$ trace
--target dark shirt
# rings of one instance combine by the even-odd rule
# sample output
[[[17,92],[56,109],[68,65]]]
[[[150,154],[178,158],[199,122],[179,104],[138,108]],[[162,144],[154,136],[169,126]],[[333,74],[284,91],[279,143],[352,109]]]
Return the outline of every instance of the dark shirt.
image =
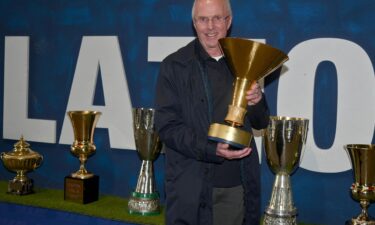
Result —
[[[228,107],[231,103],[233,93],[233,84],[234,78],[226,64],[224,57],[218,60],[212,58],[205,52],[201,46],[199,46],[200,50],[200,57],[203,61],[205,70],[207,74],[211,93],[212,105],[212,123],[216,123],[225,124],[224,119],[228,111]],[[241,184],[240,169],[240,160],[225,160],[220,164],[215,164],[214,169],[214,176],[213,183],[214,187],[224,188],[237,186]]]

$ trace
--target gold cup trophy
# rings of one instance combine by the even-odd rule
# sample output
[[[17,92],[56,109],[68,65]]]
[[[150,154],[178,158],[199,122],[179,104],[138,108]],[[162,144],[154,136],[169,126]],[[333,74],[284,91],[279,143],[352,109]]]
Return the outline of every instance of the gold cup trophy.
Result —
[[[156,190],[156,186],[154,176],[153,162],[158,156],[161,150],[162,145],[158,135],[154,128],[154,118],[155,110],[151,108],[133,108],[133,125],[136,148],[139,157],[142,161],[141,168],[139,174],[135,191],[132,192],[128,203],[128,210],[130,214],[151,215],[156,215],[160,213],[160,207],[159,194]]]
[[[68,111],[68,115],[71,121],[74,133],[74,141],[71,147],[70,151],[74,156],[78,158],[80,162],[80,166],[79,170],[65,177],[64,182],[64,200],[66,200],[84,204],[99,200],[98,199],[99,191],[99,176],[93,174],[86,170],[85,165],[87,159],[95,153],[96,149],[93,139],[95,127],[102,112],[94,111]]]
[[[271,197],[269,204],[265,212],[263,223],[265,225],[297,225],[296,218],[297,210],[293,203],[292,188],[290,178],[291,174],[295,171],[299,164],[303,149],[306,142],[308,130],[308,120],[303,118],[299,118],[275,116],[271,116],[270,119],[269,126],[264,130],[263,141],[268,165],[272,172],[276,174]]]
[[[43,156],[29,148],[30,145],[21,137],[19,141],[14,145],[14,149],[11,151],[6,153],[2,152],[0,156],[2,160],[4,167],[13,172],[14,172],[18,175],[8,182],[8,189],[7,193],[11,194],[20,195],[24,195],[33,193],[33,180],[27,177],[26,173],[34,170],[40,166],[43,160]]]
[[[222,38],[219,41],[222,52],[231,71],[236,77],[232,101],[228,108],[228,112],[224,120],[227,124],[214,123],[209,126],[208,139],[219,142],[227,143],[235,148],[242,148],[250,146],[252,135],[250,132],[241,129],[247,109],[246,91],[248,91],[253,83],[275,71],[279,67],[286,61],[288,60],[288,56],[281,51],[268,45],[250,40],[238,38]]]
[[[368,209],[371,203],[375,201],[375,144],[349,144],[344,146],[344,148],[347,152],[350,158],[351,163],[354,177],[354,182],[350,189],[351,195],[353,199],[359,202],[362,209],[360,214],[356,217],[346,222],[346,224],[355,225],[375,225],[375,220],[368,215]]]

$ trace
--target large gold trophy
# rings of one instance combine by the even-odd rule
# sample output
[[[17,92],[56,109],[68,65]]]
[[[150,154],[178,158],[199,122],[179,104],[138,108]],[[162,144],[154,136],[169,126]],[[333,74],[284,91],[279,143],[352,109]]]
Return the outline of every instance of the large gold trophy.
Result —
[[[70,151],[75,157],[79,158],[80,164],[79,170],[64,178],[64,200],[76,202],[84,204],[99,200],[98,199],[99,191],[99,176],[93,174],[86,170],[85,165],[87,159],[95,153],[96,147],[93,141],[94,131],[101,112],[95,111],[69,111],[68,114],[72,124],[74,133],[74,140]]]
[[[356,217],[346,222],[346,224],[355,225],[375,225],[375,220],[368,215],[368,208],[371,203],[375,201],[375,144],[349,144],[344,146],[350,158],[352,166],[354,178],[354,182],[351,187],[351,195],[353,199],[359,202],[362,209],[360,214]]]
[[[24,195],[33,193],[33,179],[26,177],[27,172],[33,171],[40,166],[43,160],[43,156],[29,148],[30,145],[21,137],[19,141],[14,145],[14,149],[11,151],[6,153],[4,152],[1,153],[0,157],[3,162],[5,168],[17,174],[13,179],[8,181],[8,189],[7,193],[11,194],[20,195]]]
[[[295,171],[299,164],[303,149],[306,143],[308,128],[308,120],[303,118],[283,117],[271,116],[268,128],[264,130],[263,140],[265,149],[266,157],[268,165],[273,173],[276,174],[272,192],[271,199],[265,213],[263,224],[268,225],[297,225],[296,219],[297,211],[296,207],[294,205],[292,195],[292,188],[290,179],[290,175]]]
[[[236,78],[232,101],[225,119],[224,119],[227,124],[214,123],[210,125],[208,136],[210,140],[227,143],[236,148],[242,148],[250,146],[252,136],[250,132],[241,129],[247,109],[246,91],[248,91],[253,83],[268,75],[282,65],[286,61],[288,60],[288,56],[281,51],[268,45],[250,40],[238,38],[224,38],[219,40],[219,42],[229,68]]]
[[[160,207],[159,194],[156,190],[156,185],[154,177],[153,161],[157,158],[161,150],[161,144],[159,137],[154,128],[154,118],[155,110],[151,108],[133,108],[133,123],[134,135],[137,153],[142,162],[135,191],[132,192],[128,203],[128,210],[130,214],[151,215],[160,214]]]

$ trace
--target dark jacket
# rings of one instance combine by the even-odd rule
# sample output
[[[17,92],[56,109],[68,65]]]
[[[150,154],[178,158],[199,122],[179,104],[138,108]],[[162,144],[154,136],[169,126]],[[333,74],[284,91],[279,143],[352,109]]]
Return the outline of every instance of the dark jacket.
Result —
[[[165,58],[161,64],[157,85],[156,100],[155,126],[164,145],[166,156],[166,181],[165,185],[166,197],[166,225],[184,224],[197,225],[212,225],[212,192],[213,164],[223,162],[223,158],[216,156],[216,143],[208,140],[207,136],[209,125],[207,98],[201,72],[197,62],[196,47],[198,40],[194,39],[191,43]],[[241,160],[241,177],[245,193],[245,203],[246,211],[244,224],[259,224],[260,210],[260,170],[258,154],[253,140],[252,143],[253,153]],[[255,130],[264,128],[268,125],[269,111],[263,95],[263,100],[255,106],[248,107],[248,111],[244,126],[247,130],[251,130],[250,123]]]

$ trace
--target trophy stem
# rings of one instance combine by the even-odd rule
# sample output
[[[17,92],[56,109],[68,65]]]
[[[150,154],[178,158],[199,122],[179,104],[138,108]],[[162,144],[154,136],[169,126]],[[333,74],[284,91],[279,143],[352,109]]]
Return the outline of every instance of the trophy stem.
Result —
[[[85,164],[87,160],[87,156],[82,154],[79,157],[80,163],[80,167],[78,171],[76,172],[71,174],[72,176],[72,177],[76,178],[85,179],[90,178],[94,176],[94,174],[88,172],[85,167]]]
[[[151,193],[155,192],[156,188],[155,189],[155,184],[153,170],[153,162],[149,160],[143,160],[142,163],[140,172],[137,183],[136,189],[135,191],[139,193]]]
[[[228,106],[228,112],[226,118],[225,116],[225,121],[233,126],[239,127],[243,126],[243,124],[244,118],[247,112],[247,108],[246,91],[250,89],[251,85],[254,81],[244,78],[240,78],[236,78],[235,86],[233,94],[232,104]]]
[[[28,180],[27,176],[25,175],[25,171],[21,170],[19,171],[17,171],[16,178],[15,176],[14,180],[17,180],[21,182],[24,182]]]
[[[375,220],[368,215],[368,209],[370,205],[369,201],[367,200],[361,200],[360,203],[361,209],[361,213],[357,217],[352,219],[350,224],[355,225],[375,225]]]
[[[360,205],[362,209],[361,208],[361,213],[358,218],[364,219],[368,219],[368,211],[367,211],[369,206],[369,202],[366,200],[361,200],[360,203]]]
[[[273,187],[271,199],[268,207],[265,212],[265,215],[263,223],[265,225],[295,225],[297,224],[296,220],[297,210],[294,206],[293,202],[291,184],[290,179],[290,175],[283,173],[278,173],[276,176]]]

